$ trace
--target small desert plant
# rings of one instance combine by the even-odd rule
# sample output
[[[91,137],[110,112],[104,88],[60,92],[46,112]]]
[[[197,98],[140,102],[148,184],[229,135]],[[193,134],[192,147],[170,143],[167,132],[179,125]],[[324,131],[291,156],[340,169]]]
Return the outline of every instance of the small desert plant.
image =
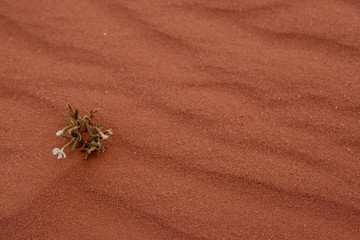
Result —
[[[83,117],[79,117],[79,110],[77,109],[74,111],[71,105],[69,103],[65,106],[69,109],[69,113],[66,119],[69,120],[69,123],[65,123],[66,127],[56,133],[57,136],[61,136],[66,130],[71,136],[62,136],[69,142],[60,149],[55,147],[52,151],[54,155],[58,155],[58,159],[65,158],[66,156],[64,151],[68,146],[72,145],[71,150],[72,151],[78,146],[80,147],[80,151],[85,151],[85,160],[92,152],[103,153],[106,149],[102,144],[100,140],[103,139],[108,139],[112,133],[112,129],[102,131],[98,123],[94,123],[93,119],[99,111],[99,109],[92,110]]]

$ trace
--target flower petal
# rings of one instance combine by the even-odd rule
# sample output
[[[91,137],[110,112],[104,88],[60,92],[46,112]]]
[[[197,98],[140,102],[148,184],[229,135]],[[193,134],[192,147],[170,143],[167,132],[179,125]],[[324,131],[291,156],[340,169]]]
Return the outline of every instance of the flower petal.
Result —
[[[61,150],[58,148],[54,148],[52,152],[54,156],[55,155],[59,153],[58,152]]]
[[[56,136],[59,136],[63,134],[63,130],[59,130],[56,134]]]
[[[102,133],[101,132],[101,136],[103,139],[107,139],[108,137],[108,136]]]

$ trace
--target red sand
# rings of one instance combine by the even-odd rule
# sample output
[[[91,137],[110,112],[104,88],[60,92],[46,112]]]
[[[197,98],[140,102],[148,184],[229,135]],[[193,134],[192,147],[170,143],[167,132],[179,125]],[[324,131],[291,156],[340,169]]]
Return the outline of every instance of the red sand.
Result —
[[[2,127],[0,161],[0,239],[330,239],[360,239],[360,2],[355,0],[291,1],[252,0],[183,1],[79,1],[65,0],[21,1],[1,0],[0,5],[0,120]],[[100,107],[99,121],[111,126],[115,133],[106,153],[85,161],[79,152],[71,152],[65,160],[58,160],[51,152],[54,147],[61,147],[65,142],[54,134],[61,128],[67,101],[80,109]]]

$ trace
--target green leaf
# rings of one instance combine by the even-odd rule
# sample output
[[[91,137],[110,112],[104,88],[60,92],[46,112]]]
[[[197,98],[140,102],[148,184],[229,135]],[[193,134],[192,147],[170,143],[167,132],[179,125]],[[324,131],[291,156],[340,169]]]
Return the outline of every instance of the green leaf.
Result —
[[[64,138],[69,141],[73,139],[72,138],[67,136],[61,136]]]
[[[77,144],[77,141],[75,141],[71,149],[71,151],[74,150]]]
[[[93,134],[89,125],[87,122],[84,122],[86,127],[89,132],[92,137],[93,135]]]
[[[79,135],[79,139],[78,142],[83,143],[84,143],[84,141],[80,133],[77,135]]]
[[[81,119],[79,130],[79,132],[81,132],[83,121]]]
[[[92,146],[97,147],[98,147],[98,145],[96,141],[94,139],[91,143]]]
[[[74,122],[76,120],[72,117],[68,117],[70,118],[66,118],[66,119],[71,121]]]
[[[78,109],[76,109],[75,114],[76,120],[78,117],[79,113]]]
[[[79,137],[78,136],[76,133],[72,132],[71,131],[71,136],[75,138]]]

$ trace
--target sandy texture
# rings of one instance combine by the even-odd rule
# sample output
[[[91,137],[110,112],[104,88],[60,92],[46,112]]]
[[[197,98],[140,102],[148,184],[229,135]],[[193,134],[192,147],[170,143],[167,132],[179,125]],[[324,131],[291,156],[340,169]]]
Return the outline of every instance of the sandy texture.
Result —
[[[69,0],[18,1],[0,0],[0,121],[2,126],[0,142],[0,239],[293,239],[360,239],[360,2],[356,0],[289,1],[285,0],[210,1],[206,0],[77,1]],[[51,154],[52,148],[63,146],[64,140],[54,135],[61,128],[67,101],[81,109],[100,107],[99,121],[112,127],[115,133],[104,155],[91,157],[86,162],[79,152],[71,152],[65,160],[59,160]]]

